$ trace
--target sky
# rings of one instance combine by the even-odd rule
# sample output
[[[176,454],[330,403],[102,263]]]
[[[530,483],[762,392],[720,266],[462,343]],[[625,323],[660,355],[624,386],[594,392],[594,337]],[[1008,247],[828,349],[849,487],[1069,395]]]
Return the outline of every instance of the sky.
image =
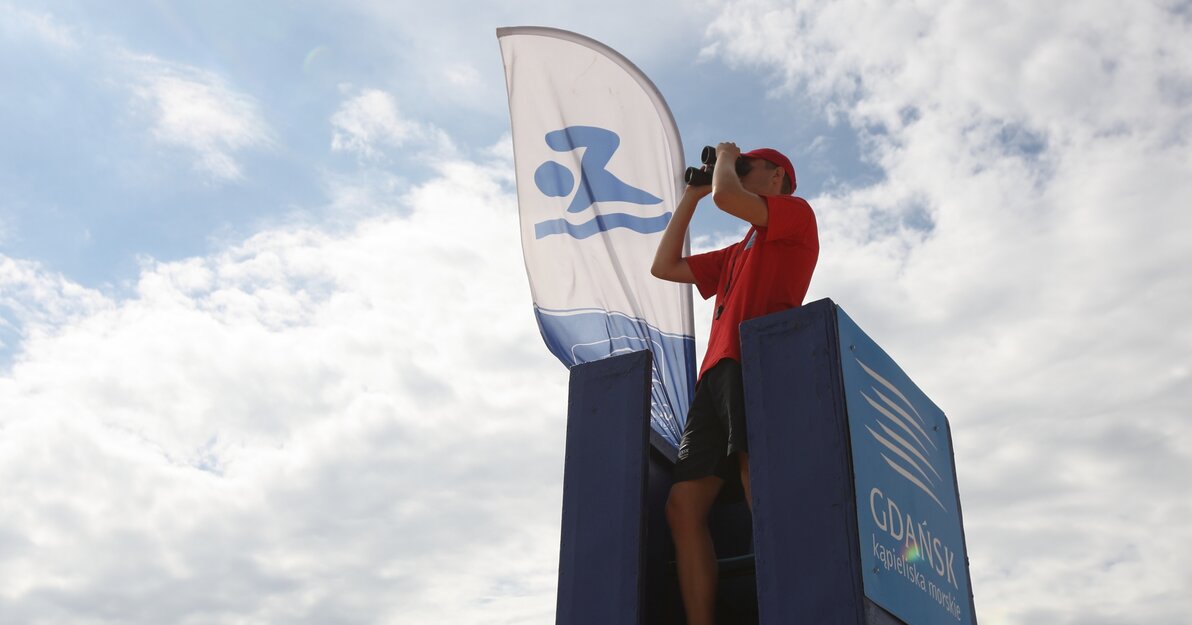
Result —
[[[673,111],[690,163],[704,144],[726,140],[787,150],[819,222],[822,252],[807,301],[830,296],[898,362],[951,420],[978,621],[986,625],[1185,623],[1192,584],[1192,245],[1192,4],[1185,1],[943,1],[513,2],[479,5],[457,2],[0,2],[0,517],[0,622],[7,624],[554,623],[567,375],[539,338],[521,256],[504,79],[495,28],[530,24],[574,30],[616,48],[652,78]],[[743,224],[703,206],[692,225],[695,249],[711,249],[741,236]],[[710,307],[696,302],[697,335],[706,334]]]

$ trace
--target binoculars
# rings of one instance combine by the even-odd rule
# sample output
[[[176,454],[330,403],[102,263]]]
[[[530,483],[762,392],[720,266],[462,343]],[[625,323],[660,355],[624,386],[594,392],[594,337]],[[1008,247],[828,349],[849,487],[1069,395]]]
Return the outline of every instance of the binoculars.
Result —
[[[691,186],[703,186],[712,184],[712,174],[714,170],[716,159],[716,152],[713,146],[705,146],[701,152],[701,162],[708,167],[707,171],[694,167],[688,167],[685,172],[684,177],[685,182]],[[734,169],[739,178],[750,171],[748,159],[738,158]]]

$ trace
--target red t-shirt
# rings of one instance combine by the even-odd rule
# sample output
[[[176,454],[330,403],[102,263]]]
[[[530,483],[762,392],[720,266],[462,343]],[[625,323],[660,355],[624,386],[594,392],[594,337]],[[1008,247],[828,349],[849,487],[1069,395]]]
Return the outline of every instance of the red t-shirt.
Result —
[[[742,241],[720,250],[687,257],[686,261],[695,277],[695,284],[704,300],[715,295],[715,309],[707,350],[700,371],[700,376],[723,358],[741,359],[739,325],[746,320],[802,305],[818,256],[819,249],[818,232],[813,211],[805,199],[789,196],[765,196],[768,209],[768,226],[762,227],[752,226]]]

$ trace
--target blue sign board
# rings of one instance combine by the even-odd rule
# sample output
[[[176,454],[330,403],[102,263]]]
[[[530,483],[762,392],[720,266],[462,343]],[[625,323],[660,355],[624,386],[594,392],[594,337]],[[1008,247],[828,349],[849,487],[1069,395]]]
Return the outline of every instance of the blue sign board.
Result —
[[[864,591],[868,598],[902,620],[915,625],[975,624],[952,452],[949,425],[943,412],[915,385],[896,363],[841,310],[837,307],[841,369],[846,400],[854,470],[857,523]]]

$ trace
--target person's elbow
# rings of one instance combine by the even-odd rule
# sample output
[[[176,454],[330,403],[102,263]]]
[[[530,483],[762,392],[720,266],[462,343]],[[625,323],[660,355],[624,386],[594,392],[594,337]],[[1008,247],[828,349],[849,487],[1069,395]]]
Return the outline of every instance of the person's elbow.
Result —
[[[659,279],[672,282],[695,282],[689,268],[684,260],[681,259],[673,262],[660,262],[656,260],[651,268],[651,275]]]
[[[760,227],[765,227],[768,222],[768,208],[764,199],[748,192],[732,189],[714,191],[713,200],[718,209],[725,213],[742,219]]]
[[[726,212],[731,212],[730,208],[734,200],[734,192],[730,189],[714,189],[712,194],[712,200],[719,210]]]
[[[728,188],[714,190],[712,196],[713,202],[719,210],[728,214],[740,217],[748,205],[750,198],[749,194],[739,189]]]

